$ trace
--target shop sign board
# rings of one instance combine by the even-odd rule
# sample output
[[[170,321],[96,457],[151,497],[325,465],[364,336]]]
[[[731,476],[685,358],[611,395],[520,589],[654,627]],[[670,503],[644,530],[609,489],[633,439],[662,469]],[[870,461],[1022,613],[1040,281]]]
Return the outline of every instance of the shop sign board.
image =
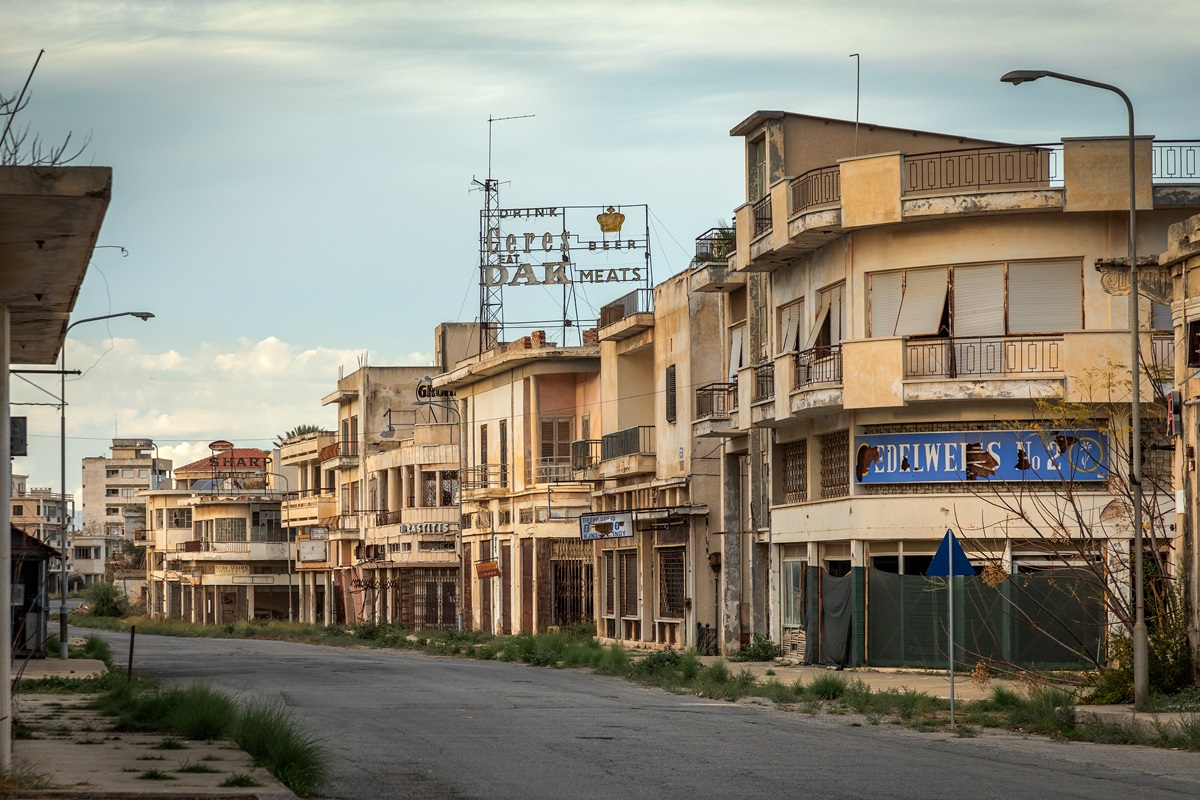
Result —
[[[1105,481],[1109,474],[1107,437],[1097,430],[1032,430],[909,432],[855,436],[855,461],[853,466],[857,482],[865,484],[978,481]]]

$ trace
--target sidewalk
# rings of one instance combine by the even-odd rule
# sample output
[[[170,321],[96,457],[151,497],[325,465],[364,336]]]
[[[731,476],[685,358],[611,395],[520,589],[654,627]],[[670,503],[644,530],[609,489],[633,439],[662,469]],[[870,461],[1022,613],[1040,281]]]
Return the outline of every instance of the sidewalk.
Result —
[[[13,741],[13,763],[49,777],[56,789],[20,792],[17,798],[126,798],[135,797],[251,799],[294,800],[295,796],[264,769],[256,768],[248,755],[229,742],[186,742],[184,749],[161,749],[165,735],[112,732],[110,719],[86,707],[90,698],[84,695],[24,693],[19,682],[13,692],[14,726],[23,733]],[[48,677],[84,677],[104,672],[105,664],[99,660],[47,658],[14,663],[12,674],[26,680]],[[223,788],[219,785],[235,773],[250,776],[261,785],[251,788]],[[178,772],[181,767],[209,766],[213,772]],[[140,777],[149,773],[169,778],[152,780]]]

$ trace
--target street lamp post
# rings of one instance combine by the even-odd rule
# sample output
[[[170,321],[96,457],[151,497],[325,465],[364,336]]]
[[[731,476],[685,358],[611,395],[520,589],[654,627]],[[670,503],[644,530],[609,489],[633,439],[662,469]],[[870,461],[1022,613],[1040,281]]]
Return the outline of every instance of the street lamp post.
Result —
[[[1001,81],[1015,85],[1047,77],[1111,91],[1121,97],[1127,109],[1128,123],[1129,200],[1128,247],[1130,266],[1129,314],[1131,335],[1132,387],[1131,405],[1132,441],[1130,456],[1130,486],[1133,507],[1134,557],[1134,588],[1135,619],[1132,634],[1135,710],[1144,710],[1149,694],[1148,667],[1148,632],[1145,620],[1144,595],[1144,573],[1142,515],[1142,469],[1141,446],[1139,316],[1139,285],[1136,249],[1136,189],[1134,108],[1128,95],[1117,86],[1046,70],[1015,70],[1002,75]]]
[[[288,601],[288,621],[292,623],[294,615],[292,574],[293,576],[293,536],[290,524],[290,480],[287,475],[267,470],[265,474],[284,479],[285,485],[285,492],[281,503],[285,516],[284,524],[287,553],[288,585],[287,589]],[[265,460],[269,465],[273,459],[268,456]]]
[[[66,372],[65,359],[66,339],[71,329],[85,323],[130,316],[146,321],[155,316],[149,312],[122,312],[81,319],[68,325],[64,332],[63,341],[60,350],[60,490],[63,503],[63,514],[60,525],[60,544],[62,548],[60,560],[60,609],[59,613],[60,659],[68,659],[68,617],[66,604],[67,596],[67,522],[65,513],[66,481],[66,438],[65,415],[66,410],[65,379]]]

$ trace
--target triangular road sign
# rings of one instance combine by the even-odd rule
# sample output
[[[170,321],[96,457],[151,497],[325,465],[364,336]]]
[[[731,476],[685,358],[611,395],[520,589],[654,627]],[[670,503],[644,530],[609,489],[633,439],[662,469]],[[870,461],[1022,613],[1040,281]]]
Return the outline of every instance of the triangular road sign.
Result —
[[[953,559],[953,576],[973,576],[975,572],[974,566],[966,555],[954,536],[952,531],[948,529],[943,540],[925,573],[926,577],[948,577],[951,573],[951,559]]]

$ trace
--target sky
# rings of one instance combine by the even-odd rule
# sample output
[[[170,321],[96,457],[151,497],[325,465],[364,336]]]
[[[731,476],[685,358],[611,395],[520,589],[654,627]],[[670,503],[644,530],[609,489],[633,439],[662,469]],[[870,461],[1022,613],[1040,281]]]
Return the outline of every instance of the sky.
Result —
[[[16,94],[44,48],[20,122],[52,144],[67,135],[89,143],[75,164],[113,167],[112,200],[72,320],[132,310],[155,313],[147,323],[128,317],[75,327],[66,344],[67,367],[84,373],[67,381],[67,492],[79,493],[81,458],[106,454],[112,437],[151,437],[177,466],[207,455],[210,440],[267,448],[279,433],[303,423],[332,426],[337,415],[319,401],[359,365],[429,365],[436,324],[477,318],[480,195],[472,186],[489,168],[500,182],[501,207],[647,204],[656,281],[687,268],[697,234],[727,221],[744,199],[742,141],[728,131],[758,109],[774,109],[854,120],[857,61],[861,64],[859,115],[864,122],[1023,143],[1057,142],[1063,137],[1126,134],[1125,108],[1113,94],[1050,80],[1013,88],[997,79],[1011,69],[1048,69],[1118,85],[1133,98],[1138,132],[1166,139],[1200,139],[1199,3],[1194,0],[1009,0],[1004,4],[941,0],[763,0],[753,3],[657,0],[607,0],[603,3],[424,0],[291,0],[154,2],[6,0],[0,14],[0,94]],[[13,461],[32,486],[59,488],[58,412],[52,405],[14,405],[29,421],[30,456]],[[13,378],[15,403],[54,403],[56,378]]]

